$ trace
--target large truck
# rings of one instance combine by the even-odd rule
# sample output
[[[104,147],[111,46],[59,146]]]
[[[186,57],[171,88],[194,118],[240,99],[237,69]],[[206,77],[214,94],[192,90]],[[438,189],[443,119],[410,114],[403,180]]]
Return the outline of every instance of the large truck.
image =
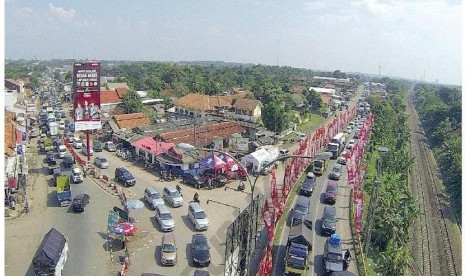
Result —
[[[313,172],[317,175],[322,175],[327,168],[329,164],[329,160],[332,156],[332,153],[330,152],[324,152],[320,153],[315,156],[315,160],[313,162]]]
[[[341,154],[344,149],[345,145],[345,134],[343,133],[338,133],[337,135],[333,137],[331,141],[328,145],[328,152],[329,150],[332,154],[332,159],[337,159],[337,157]]]
[[[310,252],[312,251],[312,245],[310,241],[312,236],[311,233],[311,225],[301,222],[291,226],[289,233],[287,245],[287,249],[285,261],[285,271],[286,275],[301,275],[305,273],[309,268],[309,264],[311,256]]]
[[[71,196],[70,181],[68,176],[58,176],[56,179],[57,193],[57,197],[60,204],[60,206],[69,206],[71,202]]]
[[[68,247],[68,243],[66,237],[61,233],[54,228],[52,228],[44,237],[41,243],[32,260],[32,264],[35,275],[48,275],[61,276],[65,264],[67,259]]]
[[[49,126],[50,136],[57,136],[58,134],[58,126],[57,122],[49,122]]]

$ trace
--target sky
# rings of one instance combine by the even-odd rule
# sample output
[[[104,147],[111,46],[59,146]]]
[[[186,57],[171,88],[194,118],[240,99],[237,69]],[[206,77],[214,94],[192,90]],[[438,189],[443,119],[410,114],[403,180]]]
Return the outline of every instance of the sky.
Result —
[[[462,84],[462,59],[461,0],[394,0],[390,1],[370,0],[296,0],[292,1],[252,0],[200,0],[196,1],[166,0],[109,1],[91,0],[68,1],[5,0],[5,59],[41,59],[64,58],[110,60],[177,61],[222,61],[298,67],[318,70],[369,73],[420,80],[424,76],[426,80],[450,84]]]

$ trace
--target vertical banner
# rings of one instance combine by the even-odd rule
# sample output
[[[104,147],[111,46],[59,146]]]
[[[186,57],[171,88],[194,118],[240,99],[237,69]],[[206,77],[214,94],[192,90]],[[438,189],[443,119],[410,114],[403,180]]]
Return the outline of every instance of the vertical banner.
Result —
[[[93,61],[95,62],[75,62],[73,70],[73,96],[75,131],[86,130],[101,129],[100,84],[100,62]]]

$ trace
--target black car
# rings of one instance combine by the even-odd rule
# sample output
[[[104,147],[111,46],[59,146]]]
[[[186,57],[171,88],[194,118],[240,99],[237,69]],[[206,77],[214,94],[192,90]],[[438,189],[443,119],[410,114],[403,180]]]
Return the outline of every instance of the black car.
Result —
[[[322,220],[321,229],[321,233],[324,235],[330,235],[335,233],[336,231],[336,221],[337,223],[336,214],[336,208],[333,206],[326,206],[324,209]]]
[[[227,178],[217,173],[215,174],[214,170],[212,169],[208,169],[204,170],[202,175],[207,178],[211,178],[212,180],[212,186],[215,187],[221,187],[226,185],[227,183]]]
[[[122,167],[120,167],[115,169],[115,180],[121,183],[125,186],[131,186],[135,185],[136,181],[135,179],[130,172],[126,169]]]
[[[94,140],[93,145],[93,150],[96,152],[102,152],[103,146],[102,148],[102,143],[100,141],[96,140]]]
[[[305,196],[311,196],[315,188],[316,183],[316,179],[314,174],[313,172],[309,172],[306,177],[299,190],[299,194]]]
[[[65,127],[68,127],[69,123],[70,125],[70,120],[69,119],[65,119],[64,124],[65,122]],[[65,115],[64,117],[66,117]]]
[[[75,164],[75,160],[74,159],[71,155],[67,154],[69,155],[65,155],[63,159],[63,164],[64,168],[70,168]]]
[[[195,175],[191,173],[187,173],[183,175],[182,179],[184,183],[194,187],[198,187],[200,184],[200,188],[205,188],[206,186],[206,180],[205,178],[198,175]]]
[[[47,164],[52,165],[56,165],[57,163],[56,159],[55,158],[55,153],[51,152],[48,152],[47,155],[46,160]]]
[[[85,208],[85,206],[89,203],[90,199],[90,196],[87,194],[79,194],[75,196],[72,202],[72,205],[73,211],[78,212],[84,212]]]
[[[208,245],[206,236],[203,234],[194,234],[192,237],[192,241],[191,245],[192,251],[193,264],[194,266],[203,267],[209,266],[210,262],[210,258],[209,245]]]

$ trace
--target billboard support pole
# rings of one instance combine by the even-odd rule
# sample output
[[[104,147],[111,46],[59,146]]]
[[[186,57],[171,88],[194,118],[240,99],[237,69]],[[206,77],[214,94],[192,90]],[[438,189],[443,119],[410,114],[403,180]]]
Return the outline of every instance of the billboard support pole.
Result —
[[[87,160],[87,166],[86,166],[87,168],[90,163],[90,135],[89,130],[86,130],[86,138]]]

